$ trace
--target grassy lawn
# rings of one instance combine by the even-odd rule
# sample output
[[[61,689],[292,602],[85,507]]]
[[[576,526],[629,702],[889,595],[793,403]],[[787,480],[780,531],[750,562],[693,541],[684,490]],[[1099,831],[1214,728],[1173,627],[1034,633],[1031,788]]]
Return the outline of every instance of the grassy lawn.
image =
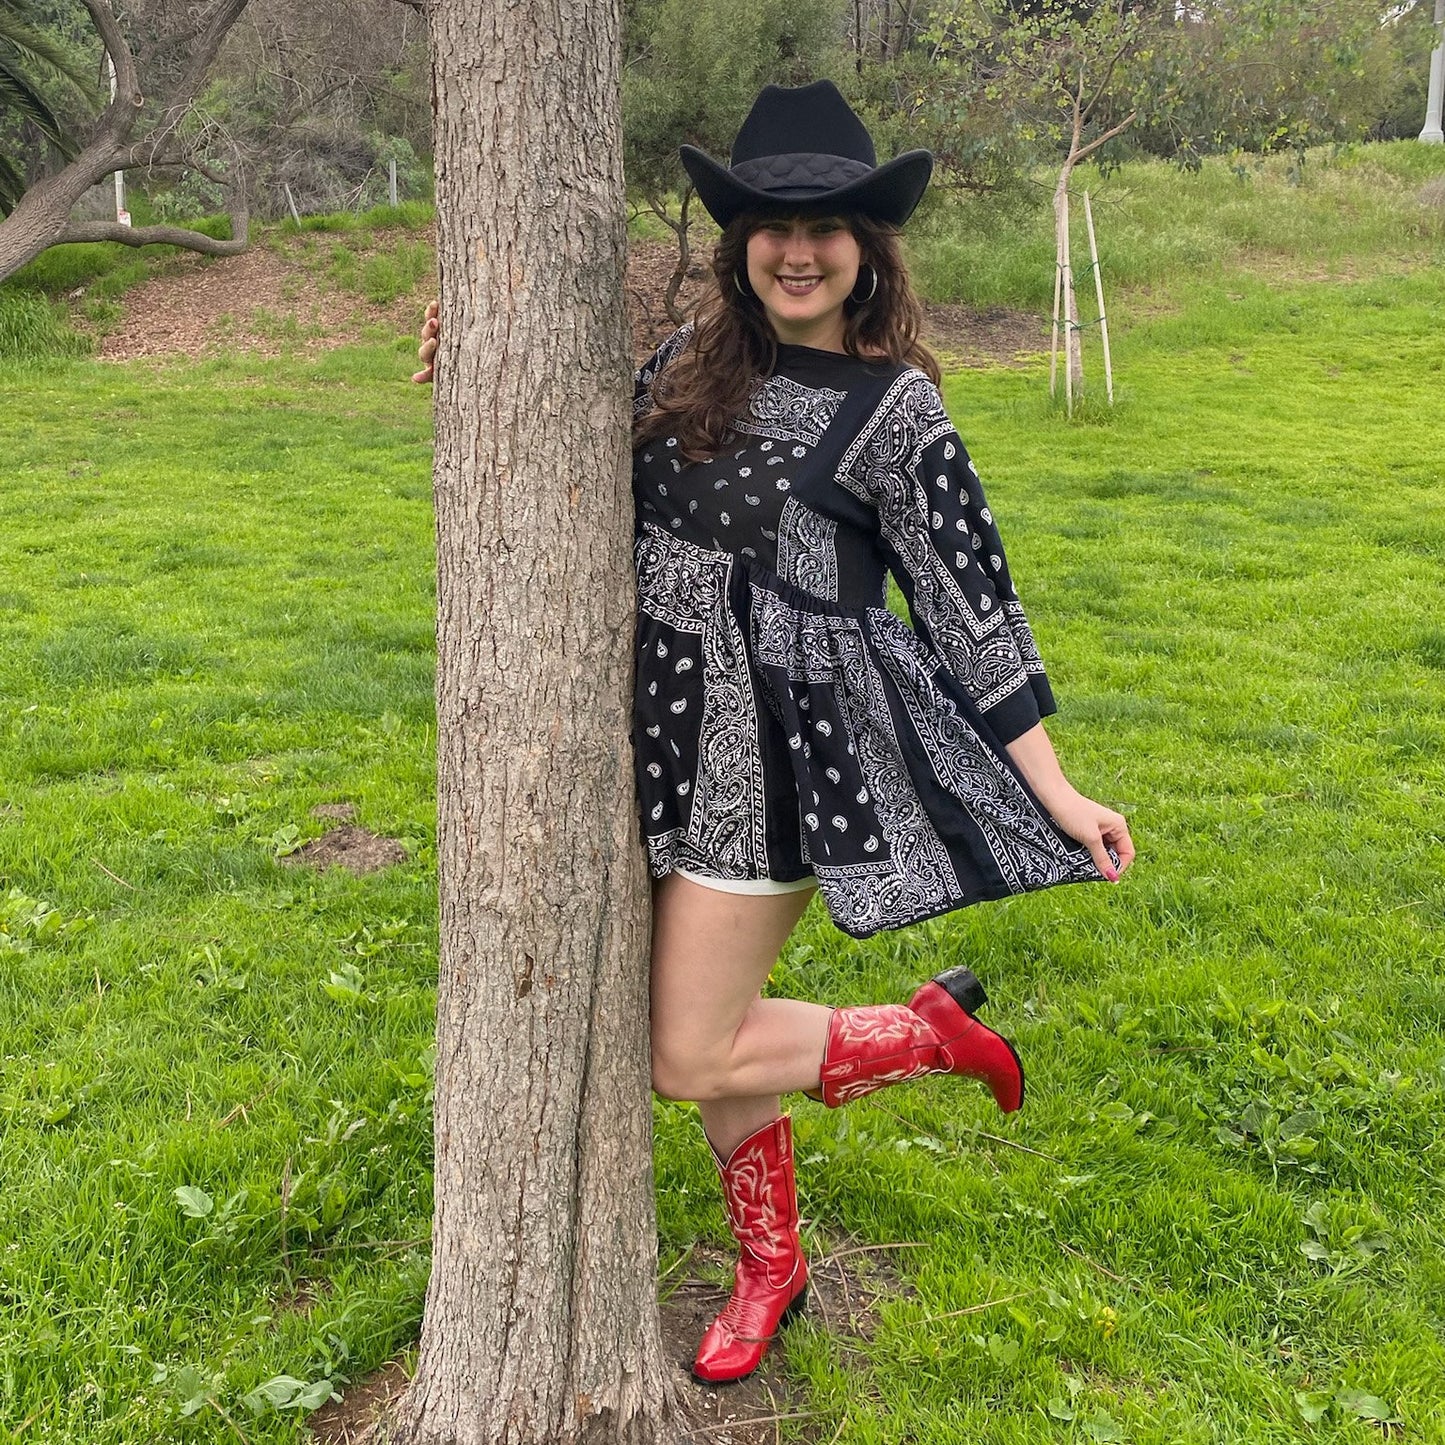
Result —
[[[822,1237],[889,1246],[893,1281],[866,1340],[826,1331],[816,1312],[788,1332],[785,1355],[818,1439],[857,1442],[1445,1442],[1445,436],[1445,277],[1438,228],[1391,253],[1372,222],[1345,279],[1291,282],[1278,265],[1177,267],[1120,303],[1115,348],[1121,405],[1069,425],[1047,402],[1043,367],[951,377],[947,399],[981,468],[1063,707],[1050,729],[1076,783],[1130,814],[1141,859],[1120,888],[1053,890],[857,943],[811,912],[776,974],[779,989],[834,1003],[900,998],[944,964],[971,961],[1030,1067],[1030,1106],[1002,1122],[980,1088],[934,1079],[837,1112],[796,1101],[801,1207]],[[430,416],[404,341],[303,359],[111,367],[78,358],[0,368],[0,1258],[0,1427],[30,1442],[292,1441],[309,1406],[413,1341],[427,1272],[434,902]],[[725,1236],[715,1180],[691,1110],[660,1105],[657,1156],[663,1265]],[[409,849],[406,864],[365,878],[289,868],[283,858],[326,827],[309,810],[338,801]]]

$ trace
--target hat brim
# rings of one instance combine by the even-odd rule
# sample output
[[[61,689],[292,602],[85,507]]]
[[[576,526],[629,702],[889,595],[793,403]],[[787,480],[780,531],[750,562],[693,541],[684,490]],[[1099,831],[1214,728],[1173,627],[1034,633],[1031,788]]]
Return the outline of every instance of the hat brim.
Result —
[[[769,211],[792,210],[810,213],[861,213],[894,225],[902,225],[915,210],[931,177],[934,156],[926,149],[906,152],[856,180],[828,190],[779,188],[763,190],[742,182],[728,169],[696,147],[682,146],[681,160],[706,210],[722,228],[738,216],[752,210]]]

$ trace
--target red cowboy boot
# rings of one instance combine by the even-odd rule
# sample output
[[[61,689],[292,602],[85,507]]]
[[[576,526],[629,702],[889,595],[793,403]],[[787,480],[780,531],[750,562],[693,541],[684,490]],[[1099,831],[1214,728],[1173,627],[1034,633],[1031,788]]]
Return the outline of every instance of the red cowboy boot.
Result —
[[[711,1384],[739,1381],[756,1370],[777,1330],[802,1309],[806,1297],[807,1269],[800,1245],[790,1118],[784,1115],[743,1140],[719,1166],[729,1224],[741,1247],[731,1298],[704,1335],[691,1372],[698,1381]]]
[[[891,1005],[837,1009],[831,1016],[818,1092],[811,1094],[832,1108],[885,1087],[931,1073],[943,1072],[978,1078],[988,1085],[1003,1112],[1016,1111],[1023,1103],[1024,1075],[1019,1057],[1010,1042],[977,1021],[971,1014],[987,1000],[982,986],[967,967],[955,967],[920,987],[907,1006]]]

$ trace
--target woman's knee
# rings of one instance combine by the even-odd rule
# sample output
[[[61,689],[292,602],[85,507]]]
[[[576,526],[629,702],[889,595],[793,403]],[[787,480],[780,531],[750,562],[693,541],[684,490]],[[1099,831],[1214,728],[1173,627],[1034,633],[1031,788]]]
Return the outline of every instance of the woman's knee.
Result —
[[[702,1102],[726,1096],[726,1060],[711,1059],[707,1051],[661,1036],[654,1030],[651,1048],[651,1074],[653,1091],[661,1098],[676,1101]]]
[[[676,1101],[692,1099],[687,1071],[675,1057],[654,1037],[651,1048],[651,1080],[653,1092],[662,1099]]]

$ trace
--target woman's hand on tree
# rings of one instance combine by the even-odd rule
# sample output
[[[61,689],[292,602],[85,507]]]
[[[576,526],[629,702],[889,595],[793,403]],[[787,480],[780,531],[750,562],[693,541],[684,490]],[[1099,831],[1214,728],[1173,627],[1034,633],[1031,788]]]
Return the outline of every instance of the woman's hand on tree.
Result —
[[[424,323],[421,329],[418,355],[422,363],[422,369],[412,375],[413,383],[434,383],[435,358],[439,342],[439,302],[433,301],[426,307]]]

